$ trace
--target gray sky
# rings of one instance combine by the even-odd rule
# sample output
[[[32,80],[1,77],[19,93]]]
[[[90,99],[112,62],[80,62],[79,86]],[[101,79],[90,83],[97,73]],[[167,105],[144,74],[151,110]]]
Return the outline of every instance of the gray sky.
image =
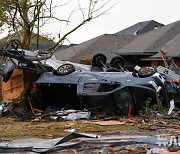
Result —
[[[112,34],[122,30],[132,25],[143,21],[154,20],[161,23],[166,24],[164,25],[180,20],[180,0],[110,0],[110,4],[108,6],[118,3],[108,12],[108,14],[95,19],[83,26],[72,34],[68,36],[68,40],[72,43],[81,43],[101,35],[104,34]],[[75,12],[72,17],[72,21],[69,26],[65,26],[56,22],[51,22],[45,26],[42,30],[43,34],[50,34],[51,37],[58,36],[57,34],[61,31],[61,36],[70,30],[75,26],[79,24],[82,18],[82,14]],[[54,13],[57,16],[62,19],[67,19],[67,18],[73,9],[77,8],[77,2],[80,1],[83,8],[89,0],[52,0],[59,4],[59,3],[63,4],[68,1],[69,1],[68,5],[64,5],[56,10]],[[1,34],[1,38],[8,34]],[[68,44],[67,40],[64,44]],[[100,0],[98,1],[104,1]]]
[[[164,25],[174,22],[178,20],[180,20],[180,0],[119,0],[117,5],[115,7],[110,10],[108,15],[102,16],[85,25],[75,32],[68,37],[71,42],[74,43],[80,43],[98,36],[106,33],[111,34],[115,33],[121,30],[139,22],[143,21],[154,20],[161,23],[166,24]]]
[[[161,23],[166,24],[164,25],[174,22],[178,20],[180,20],[180,0],[114,0],[113,3],[117,2],[119,3],[110,10],[108,15],[102,16],[85,25],[75,32],[68,37],[68,38],[71,42],[72,43],[80,43],[98,36],[106,33],[111,34],[115,33],[121,30],[139,22],[143,21],[154,20]]]

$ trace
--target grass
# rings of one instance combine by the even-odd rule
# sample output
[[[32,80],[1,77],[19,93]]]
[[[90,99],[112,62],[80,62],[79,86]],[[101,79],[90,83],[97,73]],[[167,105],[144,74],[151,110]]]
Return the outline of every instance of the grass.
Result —
[[[75,132],[88,133],[92,133],[100,135],[101,134],[111,134],[115,132],[124,130],[137,129],[133,126],[122,125],[106,126],[101,126],[97,124],[92,123],[91,120],[85,121],[86,120],[70,121],[51,121],[27,122],[17,121],[17,119],[11,118],[6,118],[2,117],[4,118],[0,118],[0,129],[1,139],[14,139],[31,137],[46,138],[51,138],[60,137],[69,134],[67,130],[71,129],[75,129],[77,131]]]
[[[175,119],[165,119],[142,117],[121,118],[120,117],[118,121],[122,123],[118,125],[108,125],[104,126],[97,124],[93,123],[98,121],[99,122],[103,120],[88,120],[66,121],[54,121],[46,119],[42,119],[39,121],[25,121],[25,122],[14,118],[2,117],[0,117],[0,139],[10,139],[35,138],[53,138],[62,137],[71,133],[67,130],[75,129],[76,132],[83,133],[89,133],[99,135],[106,135],[104,136],[113,135],[146,135],[144,136],[151,135],[155,135],[161,133],[169,134],[170,133],[179,133],[179,118]]]

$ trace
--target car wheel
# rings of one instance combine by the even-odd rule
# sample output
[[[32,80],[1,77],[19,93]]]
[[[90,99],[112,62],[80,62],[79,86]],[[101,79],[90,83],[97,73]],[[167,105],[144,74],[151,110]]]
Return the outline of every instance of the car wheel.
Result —
[[[111,67],[116,67],[114,68],[121,69],[123,66],[124,68],[124,58],[120,56],[116,56],[112,58],[110,62]]]
[[[101,53],[97,53],[99,54],[94,55],[92,61],[92,66],[99,67],[103,67],[104,64],[106,64],[107,59],[105,55]]]
[[[70,64],[65,64],[61,65],[60,67],[58,67],[56,71],[58,75],[67,75],[75,71],[75,69],[74,65]]]
[[[151,67],[142,67],[138,72],[138,76],[141,77],[147,77],[152,75],[156,72],[157,72],[156,68],[149,66]]]

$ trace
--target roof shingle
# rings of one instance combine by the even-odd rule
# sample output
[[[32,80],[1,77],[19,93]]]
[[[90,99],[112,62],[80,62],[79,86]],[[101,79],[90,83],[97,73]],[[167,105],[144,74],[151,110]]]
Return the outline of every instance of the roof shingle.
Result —
[[[140,35],[130,43],[123,48],[118,51],[117,54],[120,55],[146,55],[146,54],[150,55],[154,55],[155,53],[159,53],[160,50],[165,48],[169,50],[169,53],[174,54],[179,46],[177,42],[175,45],[175,40],[179,41],[177,36],[179,35],[180,31],[180,21],[178,21],[173,23],[155,30],[153,30],[144,34]],[[177,47],[174,46],[177,45]],[[169,48],[166,47],[170,46],[169,47]],[[170,50],[173,49],[175,50]],[[170,45],[171,43],[171,47]]]

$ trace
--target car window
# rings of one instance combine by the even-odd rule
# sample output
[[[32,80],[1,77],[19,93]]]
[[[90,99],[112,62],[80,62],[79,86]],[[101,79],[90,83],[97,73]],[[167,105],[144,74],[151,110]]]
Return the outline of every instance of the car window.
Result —
[[[100,92],[109,92],[119,87],[120,85],[120,83],[113,83],[115,84],[109,83],[101,83],[97,91]]]

